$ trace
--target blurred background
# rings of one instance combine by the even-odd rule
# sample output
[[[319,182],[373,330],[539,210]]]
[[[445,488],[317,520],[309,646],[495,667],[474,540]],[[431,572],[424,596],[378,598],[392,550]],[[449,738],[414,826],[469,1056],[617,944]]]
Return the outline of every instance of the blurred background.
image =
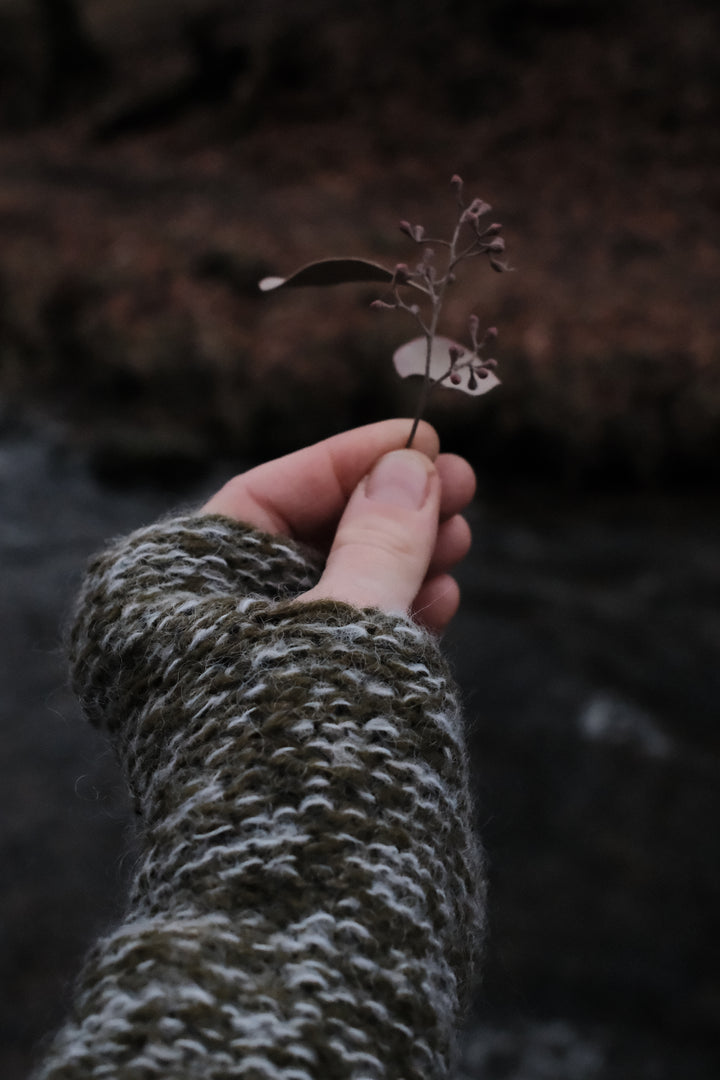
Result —
[[[442,391],[429,411],[447,449],[467,454],[479,473],[474,549],[462,573],[465,604],[445,642],[468,702],[479,826],[490,854],[491,922],[485,976],[464,1035],[459,1080],[703,1080],[720,1075],[720,815],[718,703],[720,699],[720,360],[719,349],[720,12],[711,0],[434,0],[344,0],[0,0],[0,706],[3,726],[0,798],[0,1073],[9,1080],[24,1077],[45,1035],[60,1022],[86,945],[120,912],[132,845],[122,782],[104,743],[84,727],[65,684],[61,628],[86,556],[106,538],[205,497],[231,472],[359,423],[412,413],[416,388],[396,378],[390,355],[415,330],[398,315],[367,310],[378,289],[365,285],[261,295],[256,281],[322,256],[356,254],[392,264],[415,254],[396,226],[401,217],[445,233],[455,216],[449,177],[458,172],[504,226],[512,275],[472,266],[446,310],[445,331],[459,336],[469,310],[497,329],[502,388],[479,401]]]

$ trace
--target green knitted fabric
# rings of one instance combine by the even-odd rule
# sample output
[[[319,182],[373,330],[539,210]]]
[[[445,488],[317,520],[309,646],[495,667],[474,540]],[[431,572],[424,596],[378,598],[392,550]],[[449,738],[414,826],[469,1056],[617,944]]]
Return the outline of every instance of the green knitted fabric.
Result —
[[[455,1045],[454,1031],[467,1001],[481,936],[484,904],[480,854],[472,830],[464,737],[453,685],[434,640],[407,618],[330,602],[292,603],[292,599],[317,581],[319,566],[300,546],[215,516],[187,516],[141,530],[93,560],[79,601],[71,637],[74,683],[89,719],[108,733],[125,770],[140,820],[141,852],[123,922],[97,944],[84,966],[72,1013],[36,1075],[44,1080],[186,1078],[214,1080],[440,1080],[450,1074]]]

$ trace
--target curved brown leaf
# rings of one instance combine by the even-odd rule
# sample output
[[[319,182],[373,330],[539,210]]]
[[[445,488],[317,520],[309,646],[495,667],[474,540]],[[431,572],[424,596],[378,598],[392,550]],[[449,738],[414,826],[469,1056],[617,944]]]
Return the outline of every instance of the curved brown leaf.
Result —
[[[340,257],[319,260],[307,264],[286,278],[276,277],[266,277],[259,282],[259,289],[265,292],[284,287],[323,286],[374,281],[388,283],[393,281],[394,272],[381,265],[364,259],[352,257]]]

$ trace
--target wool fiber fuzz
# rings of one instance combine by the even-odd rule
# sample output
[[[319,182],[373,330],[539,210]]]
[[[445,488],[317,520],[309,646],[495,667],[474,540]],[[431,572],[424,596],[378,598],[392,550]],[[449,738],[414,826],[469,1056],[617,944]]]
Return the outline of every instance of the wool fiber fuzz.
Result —
[[[299,545],[217,516],[184,516],[138,531],[92,560],[77,606],[70,638],[74,685],[90,721],[108,734],[123,766],[137,810],[141,849],[124,920],[95,946],[82,971],[72,1013],[36,1074],[37,1080],[190,1080],[442,1080],[450,1074],[457,1026],[467,1002],[481,939],[484,905],[481,856],[472,832],[467,760],[461,719],[453,683],[433,639],[407,618],[330,602],[293,602],[319,577],[319,561]]]

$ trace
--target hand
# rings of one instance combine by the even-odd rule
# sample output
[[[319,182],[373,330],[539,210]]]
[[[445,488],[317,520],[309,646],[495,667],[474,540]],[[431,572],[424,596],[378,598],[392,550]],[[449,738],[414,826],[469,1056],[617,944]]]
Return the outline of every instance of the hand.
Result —
[[[459,606],[459,587],[448,571],[467,554],[471,540],[470,529],[461,513],[473,497],[476,482],[470,465],[457,455],[440,454],[437,434],[428,424],[420,423],[412,451],[403,449],[411,422],[404,420],[389,420],[348,431],[232,478],[204,507],[204,512],[223,514],[274,534],[282,534],[320,549],[326,556],[326,568],[318,584],[298,600],[332,599],[363,607],[377,607],[389,613],[409,612],[418,623],[437,633],[444,630]]]

